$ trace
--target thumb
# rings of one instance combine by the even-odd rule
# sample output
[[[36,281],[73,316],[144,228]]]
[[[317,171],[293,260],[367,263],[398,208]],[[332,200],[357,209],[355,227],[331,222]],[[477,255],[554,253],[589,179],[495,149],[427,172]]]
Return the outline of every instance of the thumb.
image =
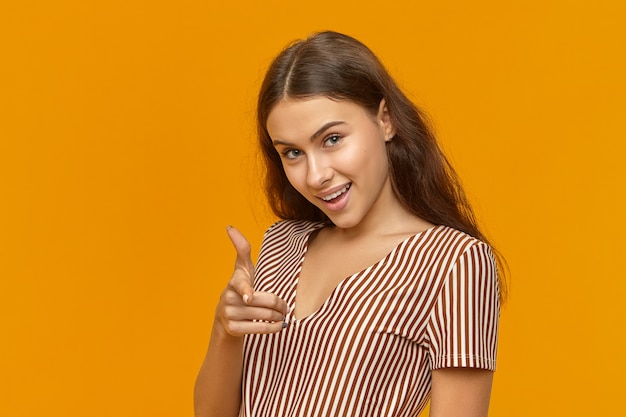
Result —
[[[237,255],[235,265],[235,272],[231,281],[231,285],[242,297],[244,302],[248,303],[252,297],[253,291],[253,285],[254,265],[251,258],[251,247],[248,241],[240,231],[232,226],[227,226],[227,233],[236,251]]]

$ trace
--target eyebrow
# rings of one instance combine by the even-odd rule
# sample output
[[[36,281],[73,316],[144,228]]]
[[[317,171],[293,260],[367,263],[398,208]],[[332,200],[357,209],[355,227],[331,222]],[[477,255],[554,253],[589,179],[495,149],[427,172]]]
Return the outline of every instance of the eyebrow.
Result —
[[[327,130],[333,127],[339,125],[347,123],[343,121],[332,121],[325,124],[318,129],[309,139],[311,142],[313,141]],[[281,141],[279,140],[274,140],[272,141],[273,145],[290,145],[290,143]]]

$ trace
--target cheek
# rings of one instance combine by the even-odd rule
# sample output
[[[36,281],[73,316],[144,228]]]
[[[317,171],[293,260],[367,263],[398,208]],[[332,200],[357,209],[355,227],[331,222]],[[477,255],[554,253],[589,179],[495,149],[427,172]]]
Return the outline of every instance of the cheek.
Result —
[[[345,167],[351,167],[352,170],[357,170],[361,172],[370,172],[377,167],[380,169],[386,168],[387,160],[386,149],[384,145],[377,142],[371,142],[351,152],[346,152],[342,157],[342,165]]]
[[[301,172],[302,170],[297,166],[283,164],[283,169],[285,173],[286,177],[289,182],[294,188],[300,192],[303,187],[303,184],[305,180]]]

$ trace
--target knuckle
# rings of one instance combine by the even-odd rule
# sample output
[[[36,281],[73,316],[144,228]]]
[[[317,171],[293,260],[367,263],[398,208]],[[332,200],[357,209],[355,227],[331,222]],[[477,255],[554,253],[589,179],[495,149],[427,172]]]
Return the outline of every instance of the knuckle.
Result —
[[[227,291],[222,294],[221,299],[223,303],[227,305],[231,305],[235,303],[239,297],[238,296],[234,291]]]
[[[263,322],[271,322],[275,321],[275,318],[273,312],[270,310],[263,310],[262,314],[262,318]]]
[[[274,302],[273,306],[276,310],[280,311],[283,307],[283,303],[282,299],[276,296],[274,298]]]
[[[277,326],[273,323],[267,322],[262,322],[260,326],[260,332],[266,334],[275,332],[275,327]]]
[[[222,326],[227,333],[232,334],[233,329],[232,322],[225,317],[223,316],[221,317],[220,317],[219,321]]]
[[[232,324],[230,324],[226,329],[227,333],[231,335],[232,336],[241,336],[242,334],[240,330],[237,328],[239,327]]]
[[[229,324],[232,320],[234,316],[232,307],[228,305],[225,305],[222,310],[222,314],[223,316]]]
[[[243,330],[241,326],[241,322],[234,320],[229,319],[224,317],[221,321],[223,327],[226,332],[227,333],[232,336],[237,336],[235,337],[243,336],[245,332]]]

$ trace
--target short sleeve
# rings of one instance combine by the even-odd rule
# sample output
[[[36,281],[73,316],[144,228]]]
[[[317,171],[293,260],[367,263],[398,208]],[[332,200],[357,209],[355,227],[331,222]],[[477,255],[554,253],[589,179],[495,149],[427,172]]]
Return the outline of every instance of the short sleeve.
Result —
[[[455,367],[477,368],[495,370],[499,316],[500,310],[498,279],[495,259],[489,246],[481,242],[477,242],[466,249],[456,261],[442,288],[429,319],[428,327],[429,351],[432,369]]]

